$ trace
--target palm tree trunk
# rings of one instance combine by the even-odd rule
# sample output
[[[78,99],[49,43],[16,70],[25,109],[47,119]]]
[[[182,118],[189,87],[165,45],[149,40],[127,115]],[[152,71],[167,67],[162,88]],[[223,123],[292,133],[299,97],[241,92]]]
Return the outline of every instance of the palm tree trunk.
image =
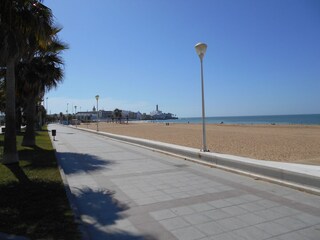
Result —
[[[21,132],[22,118],[21,108],[20,107],[16,107],[16,132],[20,133]]]
[[[6,128],[5,132],[4,147],[3,164],[11,164],[19,162],[16,143],[16,128],[15,105],[15,62],[14,58],[10,58],[7,63],[6,78],[6,99],[5,120]]]
[[[23,138],[22,145],[25,146],[35,146],[35,124],[36,110],[36,106],[35,102],[36,102],[34,97],[30,95],[27,99],[26,118],[26,130]]]

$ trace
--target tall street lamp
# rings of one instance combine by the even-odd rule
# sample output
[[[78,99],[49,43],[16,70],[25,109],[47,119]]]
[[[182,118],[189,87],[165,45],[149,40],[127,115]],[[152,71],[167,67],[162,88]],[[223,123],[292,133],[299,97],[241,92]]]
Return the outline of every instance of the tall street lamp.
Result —
[[[95,96],[97,103],[97,131],[99,131],[99,123],[98,125],[99,121],[99,117],[98,106],[99,95],[97,95]]]
[[[48,97],[46,97],[46,107],[47,115],[49,111],[48,110]]]
[[[195,45],[195,49],[200,59],[201,67],[201,80],[202,98],[202,120],[203,140],[203,144],[202,151],[205,152],[209,152],[206,145],[206,138],[205,119],[205,112],[204,93],[204,89],[203,70],[203,59],[206,52],[207,46],[205,43],[199,43]]]
[[[77,127],[77,115],[76,117],[77,111],[76,113],[77,106],[74,106],[75,110],[75,114],[76,122],[76,129]]]
[[[69,121],[68,112],[68,107],[69,103],[67,103],[67,112],[66,110],[67,116],[67,125],[69,125]]]

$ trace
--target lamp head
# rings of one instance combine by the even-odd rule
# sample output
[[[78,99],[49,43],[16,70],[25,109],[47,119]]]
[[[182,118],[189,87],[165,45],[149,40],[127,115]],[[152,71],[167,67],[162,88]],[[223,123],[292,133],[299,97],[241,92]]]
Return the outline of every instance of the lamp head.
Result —
[[[203,58],[206,52],[207,46],[205,43],[199,43],[195,45],[195,48],[197,53],[200,58],[200,59],[204,59]]]
[[[99,96],[100,95],[96,95],[95,97],[98,102]]]

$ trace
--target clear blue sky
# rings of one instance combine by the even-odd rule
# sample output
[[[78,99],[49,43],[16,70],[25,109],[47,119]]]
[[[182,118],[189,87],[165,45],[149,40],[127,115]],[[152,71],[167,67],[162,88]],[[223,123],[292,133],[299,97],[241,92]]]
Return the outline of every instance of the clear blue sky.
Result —
[[[160,110],[176,114],[180,117],[201,117],[201,97],[200,62],[194,48],[195,43],[206,42],[208,47],[204,62],[206,116],[234,116],[320,113],[320,0],[148,0],[70,0],[66,1],[46,0],[43,3],[52,9],[57,23],[64,28],[59,37],[71,47],[63,55],[65,62],[65,78],[63,84],[47,94],[49,112],[53,113],[66,112],[68,103],[69,113],[76,104],[78,112],[90,110],[96,104],[95,95],[100,94],[99,109],[112,110],[116,108],[150,113],[158,103]]]

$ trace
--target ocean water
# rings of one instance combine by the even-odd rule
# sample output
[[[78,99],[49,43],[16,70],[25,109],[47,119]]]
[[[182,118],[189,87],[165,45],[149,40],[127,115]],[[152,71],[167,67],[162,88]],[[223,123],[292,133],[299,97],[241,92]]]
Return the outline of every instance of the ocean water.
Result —
[[[260,116],[256,116],[222,117],[206,117],[206,123],[210,123],[219,124],[221,123],[226,124],[274,124],[278,125],[289,124],[315,125],[320,125],[320,114],[306,114],[304,115],[288,115]],[[171,120],[164,120],[165,122],[180,123],[202,123],[202,118],[201,117],[197,118],[182,118]]]

